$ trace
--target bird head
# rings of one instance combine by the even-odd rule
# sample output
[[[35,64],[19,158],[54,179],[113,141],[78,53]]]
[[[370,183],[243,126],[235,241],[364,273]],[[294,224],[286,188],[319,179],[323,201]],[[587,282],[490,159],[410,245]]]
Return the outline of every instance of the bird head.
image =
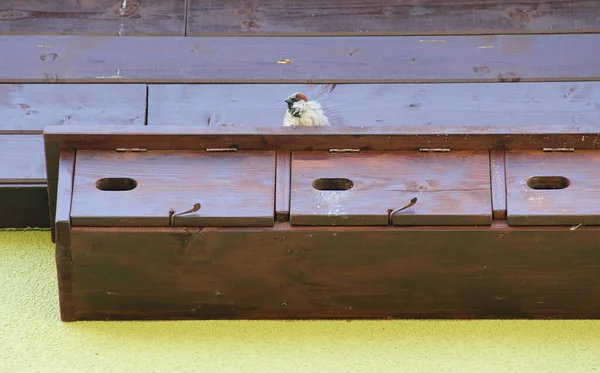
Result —
[[[287,103],[288,110],[290,114],[296,117],[300,117],[300,107],[297,106],[299,105],[295,105],[293,104],[300,103],[304,103],[308,102],[308,98],[303,94],[298,92],[293,94],[289,96],[283,101]]]

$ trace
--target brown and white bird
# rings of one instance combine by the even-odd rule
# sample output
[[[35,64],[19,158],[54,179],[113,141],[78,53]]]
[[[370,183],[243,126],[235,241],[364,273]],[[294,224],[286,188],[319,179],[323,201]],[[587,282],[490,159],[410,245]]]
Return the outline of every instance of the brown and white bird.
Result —
[[[301,93],[294,93],[284,100],[287,104],[287,109],[284,118],[283,126],[289,127],[304,126],[328,126],[329,122],[319,102],[315,101],[309,101],[305,95]]]

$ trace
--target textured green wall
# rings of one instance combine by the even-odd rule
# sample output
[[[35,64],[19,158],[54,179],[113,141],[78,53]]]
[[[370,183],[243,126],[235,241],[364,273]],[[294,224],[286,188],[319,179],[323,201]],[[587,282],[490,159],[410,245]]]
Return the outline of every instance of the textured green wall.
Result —
[[[53,249],[48,232],[22,232],[0,232],[0,372],[278,372],[562,372],[600,372],[600,321],[512,321],[508,322],[472,321],[262,322],[106,322],[62,324],[59,320]]]

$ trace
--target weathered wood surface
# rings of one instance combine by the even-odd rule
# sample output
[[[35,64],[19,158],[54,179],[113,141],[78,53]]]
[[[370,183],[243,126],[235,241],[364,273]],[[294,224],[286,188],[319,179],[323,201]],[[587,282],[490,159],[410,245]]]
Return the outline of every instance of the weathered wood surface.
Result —
[[[34,0],[5,0],[0,5],[0,34],[80,34],[128,36],[133,35],[184,35],[185,29],[186,0],[56,0],[52,1]]]
[[[499,150],[490,150],[490,170],[492,194],[492,211],[493,219],[498,220],[506,220],[507,208],[506,193],[506,182],[505,159],[505,154],[504,150]]]
[[[50,228],[49,215],[48,191],[46,184],[0,184],[0,228]]]
[[[17,133],[34,132],[41,133],[46,125],[60,125],[64,124],[79,125],[145,125],[146,97],[146,86],[125,84],[121,85],[105,84],[90,86],[74,84],[56,85],[30,84],[0,84],[0,133]]]
[[[0,184],[42,184],[46,182],[46,172],[44,150],[44,141],[42,135],[0,135]]]
[[[600,151],[550,152],[536,151],[506,151],[507,218],[509,225],[600,225],[600,177],[598,171],[600,167]],[[551,179],[534,183],[533,177],[552,177]]]
[[[56,218],[53,222],[56,230],[56,243],[55,256],[60,304],[60,316],[62,321],[74,321],[74,308],[72,292],[73,288],[73,272],[71,250],[71,221],[70,217],[75,165],[75,151],[61,151],[60,156],[59,170],[60,176],[58,188]]]
[[[292,152],[292,165],[290,222],[294,225],[389,225],[389,212],[407,205],[415,197],[419,198],[415,205],[394,215],[391,223],[395,225],[490,225],[492,221],[489,156],[487,151],[459,151],[448,153],[405,152],[366,152],[359,154],[331,154],[327,152]],[[336,180],[346,180],[342,184]]]
[[[148,99],[148,125],[207,126],[282,126],[286,105],[283,100],[295,92],[302,92],[311,100],[319,100],[332,126],[355,127],[398,126],[439,128],[441,133],[446,133],[444,128],[461,127],[467,128],[480,127],[492,130],[538,126],[548,131],[560,132],[567,126],[578,128],[582,126],[596,129],[600,128],[600,82],[530,82],[515,84],[478,83],[416,84],[305,84],[210,84],[186,85],[182,84],[150,85]]]
[[[291,152],[287,151],[278,151],[276,155],[276,176],[275,217],[277,222],[289,221],[290,209],[291,174]]]
[[[476,318],[578,318],[600,318],[600,298],[590,295],[600,293],[600,261],[597,248],[600,230],[583,227],[575,231],[540,227],[510,228],[502,224],[491,227],[454,229],[447,227],[394,228],[384,227],[292,227],[284,223],[280,229],[242,228],[223,229],[73,228],[72,239],[74,319],[237,319],[354,318],[442,318],[453,319]]]
[[[0,61],[0,82],[9,83],[42,82],[68,83],[72,82],[213,83],[382,83],[405,82],[504,82],[527,81],[590,81],[600,79],[600,48],[591,47],[600,44],[600,34],[553,34],[549,35],[494,35],[423,37],[419,36],[379,37],[204,37],[150,37],[136,38],[101,36],[0,36],[0,50],[11,50]]]
[[[170,209],[177,213],[191,209],[197,203],[201,204],[200,211],[178,216],[174,220],[174,226],[270,226],[274,225],[275,203],[275,151],[228,153],[182,152],[149,151],[145,153],[122,153],[114,151],[95,151],[77,150],[71,218],[72,225],[82,226],[169,226]],[[100,181],[106,178],[122,178],[134,181],[125,184],[126,188],[120,189],[122,183],[114,183],[116,188]]]
[[[354,0],[330,0],[315,2],[285,0],[225,1],[188,0],[189,4],[187,29],[188,35],[329,35],[334,34],[343,35],[460,34],[497,33],[539,33],[600,32],[600,8],[595,0],[571,0],[567,1],[549,0],[526,1],[489,0],[483,1],[461,0],[419,1],[400,1],[388,0],[373,2]]]

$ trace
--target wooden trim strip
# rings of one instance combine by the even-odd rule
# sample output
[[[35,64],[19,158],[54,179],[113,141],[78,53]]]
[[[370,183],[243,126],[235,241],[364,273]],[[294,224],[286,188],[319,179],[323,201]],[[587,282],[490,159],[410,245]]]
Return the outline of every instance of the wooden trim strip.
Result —
[[[492,215],[494,220],[506,220],[507,216],[506,178],[505,165],[505,150],[490,150],[490,169],[492,193]]]
[[[56,252],[55,250],[60,302],[60,312],[61,320],[66,321],[74,321],[74,309],[72,291],[73,286],[72,271],[71,248],[71,232],[70,215],[74,173],[75,165],[75,151],[61,151],[60,155],[58,188],[56,211],[52,221],[55,222],[55,230]]]
[[[278,151],[276,157],[276,180],[275,189],[276,193],[275,198],[275,219],[279,222],[289,221],[290,217],[290,204],[291,182],[291,152],[287,151]]]

